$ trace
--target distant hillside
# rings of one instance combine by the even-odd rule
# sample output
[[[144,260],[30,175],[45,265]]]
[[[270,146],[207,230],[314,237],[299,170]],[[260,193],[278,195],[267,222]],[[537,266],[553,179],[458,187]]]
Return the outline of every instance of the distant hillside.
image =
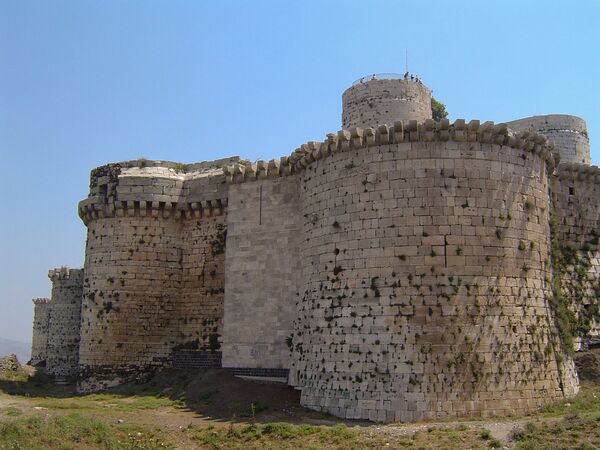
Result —
[[[13,353],[17,355],[18,359],[21,364],[25,364],[30,359],[30,353],[31,345],[32,344],[13,340],[0,337],[0,357],[8,355]]]

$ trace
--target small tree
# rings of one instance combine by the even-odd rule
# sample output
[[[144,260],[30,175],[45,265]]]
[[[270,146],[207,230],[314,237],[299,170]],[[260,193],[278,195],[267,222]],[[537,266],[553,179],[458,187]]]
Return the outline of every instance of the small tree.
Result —
[[[432,117],[435,121],[439,121],[444,118],[448,117],[448,113],[444,104],[439,102],[434,98],[432,96],[431,101]]]

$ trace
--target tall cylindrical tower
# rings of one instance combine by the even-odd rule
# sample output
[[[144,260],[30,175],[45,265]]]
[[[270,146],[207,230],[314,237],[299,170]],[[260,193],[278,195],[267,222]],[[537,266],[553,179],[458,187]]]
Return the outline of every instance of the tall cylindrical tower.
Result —
[[[342,118],[342,128],[347,129],[355,127],[375,127],[382,124],[392,125],[397,121],[406,120],[416,120],[421,121],[432,117],[431,102],[431,91],[419,81],[409,79],[405,79],[398,75],[388,74],[380,74],[360,79],[344,92],[342,98],[343,107]]]
[[[509,137],[505,126],[440,122],[429,122],[408,124],[329,136],[329,143],[304,157],[301,190],[303,230],[301,253],[303,281],[293,339],[292,383],[302,390],[301,403],[313,409],[324,410],[341,417],[385,421],[405,421],[467,415],[520,414],[546,402],[575,394],[578,384],[571,360],[562,354],[549,300],[550,294],[548,173],[554,161],[539,135],[526,142]]]

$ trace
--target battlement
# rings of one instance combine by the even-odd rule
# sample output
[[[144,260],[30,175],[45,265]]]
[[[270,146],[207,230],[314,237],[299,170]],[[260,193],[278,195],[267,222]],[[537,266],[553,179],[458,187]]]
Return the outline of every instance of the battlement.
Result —
[[[573,163],[561,163],[558,167],[558,177],[562,180],[569,180],[586,181],[600,184],[600,167]]]
[[[50,299],[48,298],[33,298],[32,301],[35,305],[39,305],[46,304],[50,302]]]
[[[200,172],[222,167],[228,164],[234,163],[240,160],[239,156],[231,156],[233,157],[222,158],[217,160],[207,161],[185,164],[177,162],[160,160],[148,160],[144,158],[113,163],[109,163],[92,169],[90,175],[90,195],[93,195],[93,188],[99,185],[107,184],[110,181],[115,181],[123,169],[148,168],[156,168],[171,169],[173,173],[190,174],[196,172]]]
[[[551,114],[549,115],[534,116],[507,122],[508,127],[516,132],[531,131],[544,135],[553,142],[556,148],[561,155],[561,159],[565,162],[590,165],[590,147],[586,124],[584,120],[576,116],[560,114]]]
[[[64,280],[70,280],[75,282],[79,282],[83,280],[84,269],[70,269],[66,267],[62,267],[49,270],[48,275],[52,282]]]
[[[547,164],[549,171],[554,168],[559,157],[552,143],[543,135],[527,131],[516,134],[510,132],[506,124],[498,124],[488,121],[481,124],[479,120],[472,120],[467,124],[464,119],[457,119],[452,125],[446,118],[438,122],[428,119],[422,122],[414,120],[396,122],[393,126],[381,125],[376,128],[353,128],[349,130],[342,130],[327,135],[327,140],[320,142],[309,142],[294,151],[291,155],[268,161],[259,161],[253,164],[236,164],[224,167],[223,171],[229,183],[235,183],[263,178],[289,175],[301,172],[306,166],[312,162],[338,152],[354,149],[362,149],[377,145],[399,144],[405,142],[425,142],[440,141],[473,142],[501,145],[524,150],[541,156]]]
[[[92,170],[89,196],[78,204],[78,214],[86,225],[93,219],[112,217],[155,217],[179,219],[186,218],[197,218],[220,215],[224,212],[227,202],[227,190],[221,167],[225,164],[239,161],[239,156],[217,160],[186,165],[162,161],[130,161],[108,164]]]

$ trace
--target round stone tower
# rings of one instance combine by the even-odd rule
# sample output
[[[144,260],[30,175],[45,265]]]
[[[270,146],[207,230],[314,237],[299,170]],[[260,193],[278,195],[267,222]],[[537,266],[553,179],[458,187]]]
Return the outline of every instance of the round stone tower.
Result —
[[[92,170],[89,197],[79,203],[79,214],[88,228],[81,318],[80,375],[78,387],[80,391],[92,391],[135,379],[160,367],[170,366],[174,352],[181,348],[216,349],[219,344],[224,288],[225,203],[224,178],[211,163],[185,166],[185,170],[175,163],[141,160],[109,164]]]
[[[342,128],[347,129],[355,127],[374,127],[381,124],[387,124],[392,125],[396,121],[411,119],[421,121],[432,118],[431,103],[431,92],[421,81],[406,79],[397,74],[378,74],[361,78],[343,93],[342,100],[343,105],[342,120]]]
[[[342,130],[317,149],[300,149],[298,165],[303,220],[301,258],[303,280],[294,328],[290,383],[301,389],[301,405],[341,417],[385,421],[406,421],[470,415],[522,414],[548,402],[576,394],[577,379],[571,358],[563,355],[549,301],[551,296],[549,181],[554,165],[550,147],[541,135],[513,138],[504,124],[456,121],[453,125],[429,119],[420,124],[413,120],[373,129]]]
[[[572,163],[590,165],[590,147],[586,124],[584,120],[576,116],[560,114],[553,114],[549,115],[534,116],[507,122],[508,127],[517,132],[523,132],[528,131],[538,133],[546,137],[553,142],[560,155],[560,159],[562,163]]]

